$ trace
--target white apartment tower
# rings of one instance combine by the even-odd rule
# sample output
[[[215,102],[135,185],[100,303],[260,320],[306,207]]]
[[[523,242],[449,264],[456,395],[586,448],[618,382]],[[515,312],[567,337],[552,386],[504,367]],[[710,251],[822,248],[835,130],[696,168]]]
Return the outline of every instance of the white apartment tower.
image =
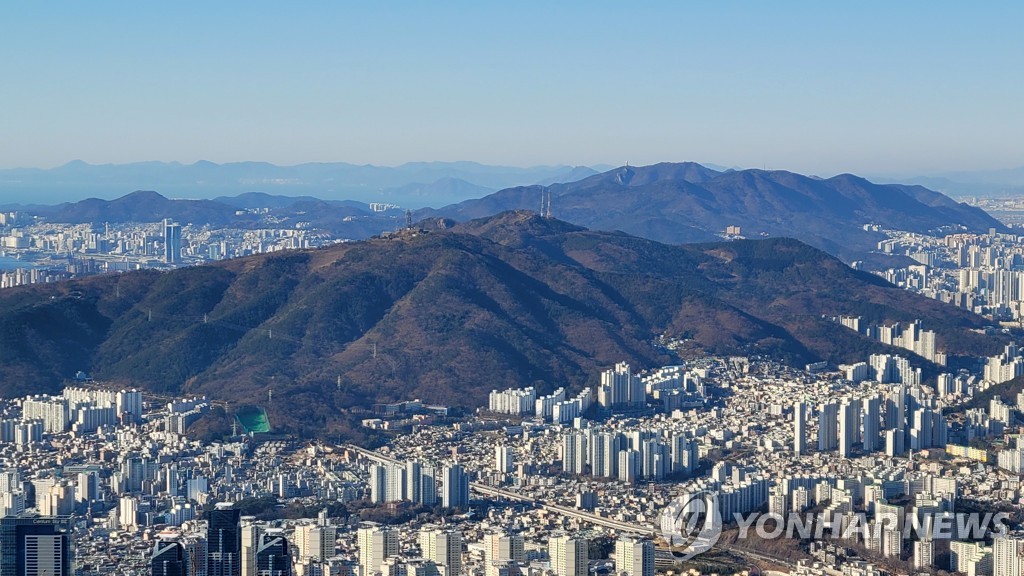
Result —
[[[462,551],[463,541],[461,532],[453,530],[444,530],[436,528],[430,528],[419,531],[419,543],[423,557],[433,562],[442,568],[442,576],[459,576],[462,571]]]
[[[587,576],[588,572],[589,552],[589,543],[586,539],[571,537],[565,534],[556,534],[549,539],[548,548],[552,571],[558,576]]]
[[[484,540],[486,561],[489,563],[513,561],[514,562],[525,562],[525,556],[524,539],[522,535],[516,534],[510,534],[490,533],[485,536]]]
[[[385,559],[398,555],[400,551],[397,532],[375,524],[371,524],[358,528],[357,541],[359,552],[359,559],[362,576],[370,576],[380,572]]]
[[[442,503],[445,508],[466,508],[469,504],[469,478],[461,465],[455,464],[444,468],[442,478]]]
[[[807,433],[806,420],[806,403],[798,401],[794,403],[794,454],[800,456],[807,453],[806,440]]]
[[[646,390],[640,377],[631,374],[631,369],[628,363],[622,362],[617,364],[614,369],[604,371],[601,375],[601,383],[598,389],[598,402],[604,409],[642,407],[646,402]]]
[[[583,474],[587,459],[587,444],[586,435],[579,432],[574,432],[563,437],[562,448],[562,453],[563,471],[572,474]]]
[[[506,445],[500,444],[495,447],[495,467],[497,472],[503,474],[512,472],[514,468],[513,455],[512,447]]]
[[[839,409],[838,405],[830,402],[819,406],[818,417],[818,451],[828,451],[838,449],[838,424],[837,420]]]
[[[1024,540],[1004,535],[996,535],[993,540],[993,576],[1021,576],[1022,572],[1022,556],[1024,556]]]
[[[295,538],[300,558],[303,562],[312,561],[323,563],[329,558],[335,556],[335,546],[337,535],[336,526],[316,524],[296,527]]]
[[[654,561],[654,545],[652,541],[634,536],[623,536],[616,541],[615,550],[615,557],[616,573],[631,576],[654,576],[655,572]]]

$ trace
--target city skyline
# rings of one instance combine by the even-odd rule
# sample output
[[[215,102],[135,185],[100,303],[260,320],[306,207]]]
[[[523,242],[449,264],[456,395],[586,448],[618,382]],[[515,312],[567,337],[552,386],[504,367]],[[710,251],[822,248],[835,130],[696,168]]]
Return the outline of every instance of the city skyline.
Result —
[[[4,79],[0,149],[0,576],[951,576],[1024,576],[1024,286],[1023,5],[910,1],[902,3],[558,3],[200,3],[18,5],[0,23],[0,74]]]
[[[9,56],[0,66],[7,79],[5,141],[0,146],[0,168],[58,166],[77,158],[94,164],[151,161],[267,161],[279,164],[336,161],[392,165],[413,161],[472,161],[519,166],[545,164],[614,165],[690,159],[723,165],[777,168],[826,175],[842,172],[906,174],[1018,167],[1022,117],[1016,112],[1022,39],[1013,28],[1020,6],[1007,3],[985,10],[950,3],[862,4],[854,8],[802,3],[767,6],[723,4],[629,7],[590,4],[493,6],[340,6],[318,3],[280,10],[264,6],[109,7],[65,5],[57,12],[24,5],[9,10],[0,45]]]
[[[389,433],[383,445],[370,449],[321,425],[307,433],[290,435],[279,419],[281,405],[301,402],[301,393],[279,381],[259,404],[268,408],[276,428],[259,428],[241,407],[224,402],[221,389],[210,396],[184,396],[185,390],[119,389],[115,381],[81,374],[58,394],[10,395],[2,401],[0,497],[8,535],[25,526],[74,525],[62,534],[25,534],[25,562],[45,556],[50,566],[25,573],[102,573],[107,569],[175,576],[205,565],[207,574],[309,576],[330,573],[394,576],[524,576],[552,571],[556,576],[578,576],[614,566],[615,574],[654,576],[684,558],[706,553],[738,571],[755,560],[797,576],[828,576],[838,564],[851,576],[881,576],[885,566],[944,569],[969,575],[1016,576],[1022,564],[1007,553],[1024,544],[1019,522],[993,512],[1016,495],[1024,465],[1024,444],[1018,439],[1024,404],[1017,377],[1024,375],[1024,357],[1011,342],[996,356],[974,358],[975,370],[947,368],[945,330],[929,321],[879,323],[862,316],[822,317],[831,339],[853,336],[886,348],[884,354],[863,349],[848,363],[822,361],[793,366],[764,356],[706,355],[601,364],[600,374],[545,395],[521,384],[490,392],[486,410],[456,411],[466,394],[443,404],[412,399],[377,402],[353,413],[359,428]],[[893,291],[905,289],[996,316],[1022,294],[998,263],[1015,261],[1024,251],[1020,237],[992,232],[935,238],[899,233],[883,244],[919,262],[887,273]],[[675,547],[699,501],[719,521],[704,525],[694,546]],[[237,425],[204,439],[187,438],[190,426],[233,410]],[[799,538],[761,529],[765,510],[798,530]],[[268,353],[296,341],[276,331],[259,337]],[[941,260],[961,267],[924,279],[922,263]],[[138,323],[164,330],[170,318],[137,313]],[[725,525],[736,525],[740,534],[734,543],[717,540]],[[745,541],[748,528],[773,544],[769,550]],[[13,564],[18,541],[5,536],[3,555]],[[963,281],[956,295],[935,289],[954,277]],[[993,287],[991,307],[980,306],[979,285]],[[664,350],[680,350],[681,339],[660,340]],[[214,315],[192,323],[225,327]],[[91,518],[91,530],[82,530],[79,518]],[[938,522],[965,527],[942,532]],[[973,333],[998,340],[993,329]]]

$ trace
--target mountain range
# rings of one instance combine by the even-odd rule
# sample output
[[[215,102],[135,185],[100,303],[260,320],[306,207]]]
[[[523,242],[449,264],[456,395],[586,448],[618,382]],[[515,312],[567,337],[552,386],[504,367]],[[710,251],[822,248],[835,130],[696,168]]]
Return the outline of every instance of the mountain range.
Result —
[[[247,193],[231,197],[218,197],[211,200],[170,199],[155,191],[136,191],[112,200],[94,198],[50,206],[32,206],[26,211],[35,216],[40,216],[52,222],[73,224],[96,222],[124,223],[131,222],[153,222],[168,218],[185,223],[193,223],[199,225],[226,225],[255,220],[252,216],[238,213],[247,209],[268,208],[280,212],[300,213],[326,211],[330,217],[338,218],[348,216],[374,214],[369,204],[356,201],[323,200],[307,196],[285,196],[260,193]]]
[[[1005,226],[980,209],[970,207],[924,187],[892,184],[880,185],[847,173],[823,180],[784,171],[745,170],[720,172],[694,163],[666,163],[642,167],[626,166],[570,183],[516,187],[435,210],[423,209],[416,215],[466,220],[518,209],[541,210],[543,199],[550,195],[551,212],[558,218],[590,228],[622,231],[667,243],[699,242],[720,239],[728,226],[738,226],[742,235],[749,238],[786,236],[796,238],[848,260],[866,259],[885,235],[864,229],[866,225],[923,233],[941,234],[959,230],[986,233],[991,227],[1004,232]]]
[[[834,363],[864,360],[870,353],[892,350],[833,323],[823,316],[858,314],[870,322],[921,320],[938,334],[938,347],[954,356],[995,353],[1004,340],[970,332],[986,321],[965,311],[904,291],[796,240],[779,238],[675,246],[616,232],[600,232],[520,210],[462,223],[426,221],[417,230],[320,249],[273,253],[164,272],[142,271],[0,290],[0,393],[7,397],[54,390],[80,369],[106,381],[165,394],[203,394],[238,405],[256,402],[266,408],[276,429],[312,435],[355,433],[356,409],[375,402],[414,399],[472,408],[483,404],[490,389],[534,385],[544,393],[564,384],[573,390],[596,380],[600,371],[623,359],[641,369],[676,362],[679,358],[661,344],[661,337],[681,341],[683,353],[769,354],[797,364],[823,359]],[[936,368],[917,358],[931,375]]]
[[[237,208],[225,203],[213,200],[169,199],[154,191],[137,191],[113,200],[91,198],[71,203],[65,203],[52,206],[36,206],[31,209],[31,214],[42,216],[51,222],[72,223],[108,222],[113,223],[136,222],[155,222],[168,218],[187,223],[192,222],[222,225],[237,220],[236,215]]]
[[[523,208],[546,213],[549,199],[551,211],[558,218],[593,229],[617,230],[667,243],[706,242],[723,238],[727,227],[738,227],[741,237],[794,237],[848,261],[863,260],[872,268],[893,266],[892,259],[878,254],[877,243],[888,236],[869,226],[940,235],[956,231],[1006,231],[1005,226],[985,212],[920,186],[875,183],[849,174],[823,179],[782,171],[744,170],[717,170],[694,163],[666,163],[642,167],[625,166],[569,182],[507,188],[496,192],[447,177],[435,185],[407,185],[400,187],[402,197],[437,198],[447,190],[457,190],[459,195],[482,196],[436,209],[418,209],[415,218],[446,218],[463,221]],[[139,191],[114,200],[91,199],[54,206],[26,206],[21,210],[57,222],[154,222],[168,216],[184,223],[243,226],[256,226],[260,217],[236,211],[254,208],[270,208],[278,224],[303,222],[346,239],[363,239],[393,230],[405,221],[401,211],[373,212],[368,204],[352,200],[325,200],[312,196],[290,196],[251,192],[205,200],[171,200],[158,193]],[[562,175],[571,179],[593,172],[589,169],[576,169]]]
[[[261,162],[216,163],[203,161],[187,164],[175,162],[149,162],[97,165],[74,161],[52,169],[20,168],[0,170],[0,194],[7,203],[33,204],[43,197],[49,202],[73,201],[88,196],[111,199],[132,190],[157,190],[168,196],[197,199],[251,192],[295,196],[306,195],[325,200],[349,200],[396,203],[406,207],[438,206],[480,196],[502,188],[523,184],[559,182],[595,174],[595,169],[579,166],[540,166],[526,168],[484,165],[472,162],[416,162],[393,167],[339,163],[309,163],[290,166],[282,166]]]
[[[292,197],[259,193],[246,193],[231,197],[218,197],[212,200],[170,199],[154,191],[136,191],[113,200],[106,200],[94,198],[51,206],[29,206],[20,211],[44,218],[49,222],[75,224],[94,223],[158,222],[166,217],[184,224],[203,225],[249,229],[264,225],[262,213],[249,211],[253,209],[269,209],[272,213],[274,226],[289,228],[300,224],[331,233],[342,239],[363,239],[389,231],[405,224],[405,212],[395,209],[375,212],[369,204],[348,200],[324,200],[307,196]]]
[[[922,185],[954,197],[1012,197],[1024,194],[1024,166],[1015,168],[995,170],[973,171],[960,171],[923,175],[894,177],[890,176],[877,178],[879,181],[892,182],[910,182]]]

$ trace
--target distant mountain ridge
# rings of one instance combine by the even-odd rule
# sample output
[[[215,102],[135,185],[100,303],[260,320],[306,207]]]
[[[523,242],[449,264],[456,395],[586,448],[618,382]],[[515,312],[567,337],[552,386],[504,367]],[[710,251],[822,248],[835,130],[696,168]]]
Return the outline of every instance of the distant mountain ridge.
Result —
[[[357,240],[392,231],[406,223],[403,211],[391,210],[376,213],[369,204],[353,201],[328,201],[306,196],[296,197],[251,193],[209,200],[170,199],[155,191],[136,191],[119,198],[107,200],[93,198],[54,206],[33,206],[22,208],[22,212],[42,218],[51,223],[86,224],[154,223],[168,218],[183,224],[221,228],[251,229],[267,225],[262,219],[264,215],[252,209],[271,209],[272,225],[279,228],[290,228],[299,225],[329,232],[339,239]]]
[[[403,208],[441,198],[448,194],[473,198],[438,208],[417,209],[414,218],[449,218],[460,222],[512,210],[547,211],[545,200],[550,196],[553,215],[591,229],[618,230],[666,243],[706,242],[721,239],[726,227],[739,227],[742,237],[794,237],[849,261],[868,259],[869,265],[892,266],[891,260],[874,252],[883,234],[865,229],[865,225],[939,235],[959,230],[976,232],[1007,231],[1004,225],[984,212],[918,185],[877,184],[849,173],[823,179],[784,171],[743,170],[716,170],[693,162],[622,167],[574,180],[593,171],[588,168],[565,168],[561,175],[570,182],[517,186],[490,193],[489,188],[444,175],[432,184],[405,184],[376,199],[391,204],[404,197]],[[157,221],[165,217],[201,224],[243,224],[259,220],[234,211],[255,208],[272,208],[280,215],[352,239],[362,239],[395,229],[404,218],[394,214],[383,218],[370,210],[366,201],[325,199],[312,194],[299,195],[246,192],[233,196],[221,195],[212,200],[169,200],[164,194],[136,192],[113,200],[92,199],[55,206],[26,206],[19,209],[58,222],[88,222]],[[405,165],[400,168],[430,179],[455,168],[471,178],[484,173],[494,178],[493,167],[467,163]],[[287,176],[277,166],[249,163],[257,174]],[[199,162],[188,169],[221,174],[225,166]],[[328,174],[334,165],[301,165],[303,171]],[[82,163],[62,167],[68,173],[95,168]],[[119,170],[145,169],[148,164],[113,167]],[[353,167],[375,172],[377,167]]]
[[[112,223],[133,222],[155,222],[167,218],[183,222],[198,222],[214,224],[224,224],[235,218],[236,208],[214,200],[172,200],[154,191],[136,191],[113,200],[106,200],[91,198],[77,202],[37,209],[33,212],[43,215],[52,222],[73,223],[108,222]]]
[[[585,167],[559,166],[514,167],[485,165],[472,162],[416,162],[394,167],[338,163],[308,163],[289,166],[280,166],[263,162],[241,162],[218,164],[206,161],[184,164],[176,162],[145,162],[126,164],[92,165],[79,160],[51,169],[20,168],[0,170],[0,198],[12,204],[57,203],[92,196],[110,199],[132,190],[157,190],[170,197],[205,198],[260,192],[274,195],[311,196],[324,200],[350,200],[397,203],[407,207],[438,206],[482,195],[506,187],[524,184],[562,182],[587,176],[597,172]]]
[[[909,176],[899,178],[887,177],[880,181],[893,182],[917,183],[956,197],[1010,197],[1024,195],[1024,165],[1016,168],[994,170],[972,171],[960,171],[927,175]]]
[[[884,236],[863,230],[866,224],[925,233],[955,224],[972,232],[987,232],[991,227],[1004,232],[1006,227],[983,211],[958,202],[920,186],[880,185],[847,173],[823,180],[784,171],[744,170],[720,172],[695,163],[665,163],[641,167],[626,166],[570,183],[509,188],[479,199],[469,200],[435,210],[420,210],[418,216],[468,220],[517,209],[539,210],[544,196],[550,193],[553,215],[588,228],[622,231],[662,242],[677,243],[710,241],[720,238],[727,226],[738,226],[745,237],[776,236],[792,237],[850,260],[863,258]]]
[[[661,336],[679,339],[691,353],[767,354],[799,365],[822,358],[834,363],[863,360],[873,352],[893,351],[822,317],[854,313],[876,323],[919,319],[938,334],[938,347],[952,355],[992,354],[1007,340],[969,332],[987,322],[963,310],[900,289],[793,239],[775,239],[675,246],[614,232],[600,232],[526,212],[508,212],[454,226],[428,233],[408,231],[389,237],[313,250],[285,251],[165,272],[141,271],[0,290],[0,393],[8,397],[54,390],[79,369],[119,386],[129,385],[164,394],[203,394],[238,405],[260,399],[278,429],[312,435],[352,433],[359,418],[347,411],[377,402],[416,398],[470,408],[481,406],[492,388],[534,385],[544,391],[593,383],[601,369],[623,360],[648,368],[678,360],[654,342]],[[273,388],[273,401],[262,401]]]

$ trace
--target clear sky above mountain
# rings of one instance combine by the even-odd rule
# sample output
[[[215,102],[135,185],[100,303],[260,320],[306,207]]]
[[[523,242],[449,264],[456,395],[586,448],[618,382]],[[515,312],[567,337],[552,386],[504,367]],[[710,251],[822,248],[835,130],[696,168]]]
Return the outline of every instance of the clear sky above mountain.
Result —
[[[1018,166],[1024,162],[1024,44],[1022,3],[894,2],[577,2],[364,2],[183,2],[18,2],[5,6],[0,25],[0,167],[55,166],[76,158],[95,164],[156,160],[268,161],[283,164],[329,160],[390,165],[422,160],[470,160],[507,165],[647,163],[686,160],[817,173],[919,173]]]

